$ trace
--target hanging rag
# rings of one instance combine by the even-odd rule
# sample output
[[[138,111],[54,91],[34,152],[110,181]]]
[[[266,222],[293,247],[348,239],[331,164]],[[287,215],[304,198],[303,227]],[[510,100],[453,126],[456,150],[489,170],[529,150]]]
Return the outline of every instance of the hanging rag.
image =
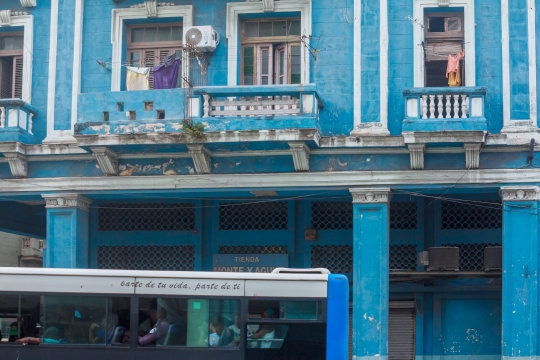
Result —
[[[447,66],[446,77],[448,78],[448,82],[449,86],[460,86],[461,84],[460,64],[460,60],[464,57],[463,50],[455,55],[448,54],[448,62]]]
[[[149,90],[149,82],[150,68],[146,67],[126,67],[127,71],[126,72],[126,86],[128,91],[141,90]]]
[[[169,66],[173,65],[173,64],[176,59],[176,54],[168,54],[170,55],[166,55],[163,60],[163,64],[165,67],[169,67]]]
[[[161,65],[157,66],[153,68],[153,77],[154,75],[153,83],[154,89],[169,89],[176,88],[181,60],[179,58],[174,60],[172,64],[167,67],[165,63]]]

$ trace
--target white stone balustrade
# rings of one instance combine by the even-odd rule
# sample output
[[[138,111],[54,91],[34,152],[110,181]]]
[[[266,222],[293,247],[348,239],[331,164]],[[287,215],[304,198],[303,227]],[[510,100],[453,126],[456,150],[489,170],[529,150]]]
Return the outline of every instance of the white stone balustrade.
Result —
[[[484,116],[484,106],[485,88],[459,87],[457,88],[417,88],[404,90],[404,94],[406,103],[406,119],[464,119]]]
[[[211,98],[205,99],[204,109],[208,108],[208,112],[204,114],[210,117],[231,116],[260,116],[283,115],[296,115],[300,113],[300,99],[287,96],[276,96],[267,98],[259,97],[240,97],[239,99],[232,97],[225,99],[215,99]]]
[[[31,134],[32,134],[32,126],[33,116],[38,112],[32,106],[21,100],[17,99],[0,99],[0,128],[19,128]]]

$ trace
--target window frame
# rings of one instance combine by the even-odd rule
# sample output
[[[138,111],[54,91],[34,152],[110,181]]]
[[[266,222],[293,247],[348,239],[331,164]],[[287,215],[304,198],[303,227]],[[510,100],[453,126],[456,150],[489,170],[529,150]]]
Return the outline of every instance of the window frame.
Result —
[[[245,37],[245,27],[246,23],[254,23],[280,21],[301,21],[301,18],[267,18],[242,21],[240,34],[241,38],[240,45],[241,43],[240,80],[240,84],[245,86],[244,71],[244,51],[246,47],[252,47],[254,51],[253,67],[254,71],[253,77],[254,85],[260,86],[273,85],[279,85],[280,71],[278,55],[281,47],[285,51],[284,63],[285,70],[283,76],[285,80],[282,85],[291,84],[291,63],[290,59],[291,53],[291,46],[301,46],[301,35]],[[262,75],[262,49],[269,48],[268,60],[269,68],[273,73]],[[268,84],[262,84],[262,76],[268,76]]]
[[[464,66],[465,74],[465,78],[461,81],[468,86],[476,86],[476,79],[475,32],[475,17],[474,0],[448,0],[448,7],[452,8],[456,7],[463,8],[464,20],[463,24],[464,40],[465,43],[464,48],[467,59]],[[424,88],[425,80],[425,71],[424,52],[421,45],[424,40],[424,29],[420,26],[413,26],[413,32],[414,48],[412,49],[414,54],[414,87]],[[425,9],[432,8],[439,8],[438,0],[414,0],[413,18],[418,19],[424,19]]]
[[[141,28],[146,29],[146,28],[181,27],[183,28],[183,22],[175,22],[173,23],[160,23],[154,24],[150,23],[144,24],[135,24],[127,26],[127,35],[126,50],[129,51],[135,49],[144,49],[159,48],[157,49],[166,48],[175,48],[177,47],[182,48],[182,44],[183,40],[160,41],[150,42],[132,42],[132,30]]]

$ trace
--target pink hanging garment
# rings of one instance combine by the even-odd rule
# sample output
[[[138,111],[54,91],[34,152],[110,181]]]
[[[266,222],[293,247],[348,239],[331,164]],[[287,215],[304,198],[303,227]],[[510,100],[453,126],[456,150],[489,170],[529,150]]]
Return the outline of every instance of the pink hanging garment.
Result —
[[[461,52],[456,54],[455,57],[452,54],[448,55],[448,62],[446,74],[446,78],[448,78],[450,72],[457,72],[459,68],[459,64],[460,60],[464,57],[463,51]]]

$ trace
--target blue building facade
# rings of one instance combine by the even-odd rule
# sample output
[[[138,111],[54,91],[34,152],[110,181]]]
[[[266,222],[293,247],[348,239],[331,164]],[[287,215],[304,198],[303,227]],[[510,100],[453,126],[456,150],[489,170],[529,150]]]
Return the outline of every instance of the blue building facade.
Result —
[[[196,0],[3,0],[0,4],[0,231],[46,239],[43,264],[47,267],[76,268],[236,271],[215,266],[215,255],[287,255],[288,267],[323,267],[348,276],[351,282],[351,359],[535,359],[540,357],[538,298],[540,170],[540,136],[537,112],[538,53],[536,37],[540,36],[540,0],[264,0],[258,1]],[[176,87],[167,89],[156,86],[154,66],[160,65],[168,54],[181,59]],[[457,266],[441,267],[419,261],[433,254],[429,248],[457,248]],[[502,247],[502,263],[490,267],[483,253]],[[276,265],[269,261],[249,271],[269,272]],[[127,77],[149,70],[135,87]],[[197,41],[183,35],[192,27],[202,35]],[[447,68],[452,61],[459,66],[448,75],[455,86],[448,87]]]

